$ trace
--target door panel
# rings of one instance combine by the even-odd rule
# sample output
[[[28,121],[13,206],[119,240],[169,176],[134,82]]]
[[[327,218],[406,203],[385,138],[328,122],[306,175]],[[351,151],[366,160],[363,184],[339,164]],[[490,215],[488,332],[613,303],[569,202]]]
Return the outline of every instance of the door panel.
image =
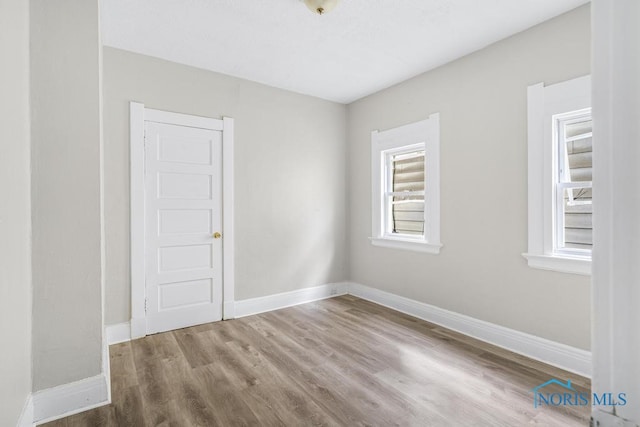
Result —
[[[210,210],[204,209],[158,209],[159,221],[159,236],[175,234],[182,234],[201,233],[212,234],[211,223],[211,214]]]
[[[212,279],[199,279],[197,280],[160,284],[159,288],[159,311],[177,308],[184,308],[192,305],[212,303]]]
[[[147,333],[154,333],[220,320],[222,316],[222,239],[213,239],[213,233],[222,230],[222,133],[218,131],[151,122],[145,122],[145,179],[146,259]]]
[[[173,271],[178,270],[208,269],[212,268],[212,249],[210,244],[199,245],[191,244],[192,245],[174,246],[167,246],[158,248],[158,253],[159,263],[158,268],[159,272]]]
[[[212,195],[212,188],[211,177],[203,174],[169,173],[159,173],[158,192],[158,198],[163,199],[199,199],[210,200]]]
[[[209,140],[205,138],[201,139],[195,138],[181,138],[165,137],[160,140],[159,145],[159,160],[170,162],[198,164],[212,165],[212,148]]]

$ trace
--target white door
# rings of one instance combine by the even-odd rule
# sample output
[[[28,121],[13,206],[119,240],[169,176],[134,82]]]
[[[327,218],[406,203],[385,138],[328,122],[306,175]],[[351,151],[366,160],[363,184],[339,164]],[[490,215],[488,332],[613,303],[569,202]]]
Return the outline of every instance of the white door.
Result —
[[[222,320],[222,217],[222,131],[152,122],[146,121],[145,127],[145,257],[147,334],[155,333],[215,321]]]

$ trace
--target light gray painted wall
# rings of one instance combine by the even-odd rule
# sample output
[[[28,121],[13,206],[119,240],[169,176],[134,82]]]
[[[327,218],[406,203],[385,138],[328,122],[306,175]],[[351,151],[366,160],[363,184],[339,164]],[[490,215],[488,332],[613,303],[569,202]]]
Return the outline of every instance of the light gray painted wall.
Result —
[[[100,89],[98,0],[31,0],[32,203],[33,251],[33,353],[34,391],[51,387],[100,374],[101,369],[102,328],[100,206]]]
[[[350,189],[350,239],[351,279],[357,282],[480,319],[584,349],[590,349],[590,281],[587,277],[530,269],[521,254],[527,250],[527,129],[526,98],[527,86],[539,82],[554,83],[590,73],[590,7],[585,6],[490,46],[480,51],[351,104],[348,108],[348,122]],[[370,132],[375,129],[385,129],[423,119],[433,112],[440,112],[441,128],[441,181],[442,253],[436,256],[371,246],[368,238],[371,232]]]
[[[130,317],[129,216],[129,101],[141,102],[150,108],[211,117],[229,116],[235,118],[235,156],[236,300],[268,295],[347,279],[347,261],[345,223],[346,208],[345,159],[346,111],[345,106],[215,73],[124,51],[105,47],[104,54],[105,215],[106,247],[106,325],[128,321]]]
[[[0,0],[0,55],[2,62],[0,69],[0,115],[3,119],[0,128],[0,324],[0,340],[3,344],[0,353],[0,426],[12,426],[16,424],[31,388],[31,319],[30,172],[29,109],[29,3],[22,0]]]

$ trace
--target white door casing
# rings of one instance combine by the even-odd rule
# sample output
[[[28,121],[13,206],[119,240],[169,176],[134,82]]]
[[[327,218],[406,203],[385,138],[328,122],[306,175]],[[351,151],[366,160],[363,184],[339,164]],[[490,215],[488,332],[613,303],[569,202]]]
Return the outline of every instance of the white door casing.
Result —
[[[233,317],[233,143],[233,120],[228,118],[220,120],[147,109],[141,104],[131,102],[131,298],[132,304],[131,337],[136,338],[149,334]],[[219,238],[214,238],[214,233],[221,233]]]

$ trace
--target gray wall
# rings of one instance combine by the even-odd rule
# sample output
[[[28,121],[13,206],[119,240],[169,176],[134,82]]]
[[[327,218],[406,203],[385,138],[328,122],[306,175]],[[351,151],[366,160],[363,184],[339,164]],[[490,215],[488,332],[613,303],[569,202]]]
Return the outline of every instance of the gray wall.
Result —
[[[268,295],[347,279],[347,263],[345,221],[346,210],[345,159],[346,111],[345,106],[186,66],[111,48],[104,47],[105,220],[106,242],[106,325],[130,320],[129,204],[129,101],[141,102],[150,108],[211,117],[229,116],[235,118],[235,152],[236,300]]]
[[[101,278],[100,161],[100,48],[97,0],[31,0],[32,189],[33,265],[33,353],[34,391],[97,375],[101,372],[102,320]]]
[[[527,131],[526,96],[527,86],[539,82],[554,83],[590,73],[590,6],[585,6],[432,71],[351,104],[348,108],[348,123],[350,187],[350,238],[351,280],[480,319],[584,349],[590,349],[590,281],[588,277],[530,269],[521,254],[527,250]],[[441,113],[441,181],[442,253],[436,256],[371,246],[369,239],[371,229],[370,132],[375,129],[386,129],[422,119],[435,112]]]
[[[22,0],[0,0],[0,55],[2,62],[0,69],[0,115],[3,119],[0,128],[0,340],[2,347],[0,354],[0,426],[15,426],[31,388],[31,292],[30,247],[29,100],[29,3]]]

